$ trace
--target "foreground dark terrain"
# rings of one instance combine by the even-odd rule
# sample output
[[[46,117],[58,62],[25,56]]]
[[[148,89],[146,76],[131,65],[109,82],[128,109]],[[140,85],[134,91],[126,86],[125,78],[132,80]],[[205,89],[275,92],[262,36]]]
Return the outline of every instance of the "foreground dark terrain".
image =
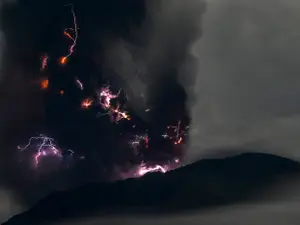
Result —
[[[230,205],[247,201],[248,203],[257,200],[264,199],[277,187],[289,182],[289,180],[293,180],[300,175],[300,164],[290,160],[272,155],[265,154],[249,153],[223,159],[211,159],[203,160],[188,166],[163,174],[153,173],[145,176],[139,179],[130,179],[109,184],[99,183],[93,183],[75,189],[53,193],[41,201],[29,210],[12,218],[4,224],[6,225],[15,224],[57,224],[61,222],[70,220],[88,218],[96,213],[98,217],[112,216],[121,214],[125,215],[143,215],[147,214],[152,217],[170,215],[198,210],[202,211],[222,205]],[[98,222],[92,223],[87,223],[83,222],[82,224],[98,224]]]

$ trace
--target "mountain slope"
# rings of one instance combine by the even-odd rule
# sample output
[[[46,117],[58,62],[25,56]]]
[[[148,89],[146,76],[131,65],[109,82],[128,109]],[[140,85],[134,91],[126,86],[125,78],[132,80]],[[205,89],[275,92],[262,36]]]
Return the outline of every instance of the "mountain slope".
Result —
[[[106,215],[113,213],[129,213],[134,214],[143,213],[172,213],[184,210],[192,210],[214,206],[222,204],[228,204],[240,201],[259,199],[271,190],[281,176],[286,178],[290,175],[298,176],[300,169],[300,165],[293,161],[283,158],[266,154],[251,153],[222,159],[212,159],[202,160],[198,162],[165,174],[149,174],[139,179],[130,179],[109,184],[99,183],[90,184],[71,190],[53,193],[46,198],[42,200],[28,211],[14,217],[4,224],[6,225],[17,224],[45,224],[46,220],[55,224],[62,219],[86,217],[95,213]]]

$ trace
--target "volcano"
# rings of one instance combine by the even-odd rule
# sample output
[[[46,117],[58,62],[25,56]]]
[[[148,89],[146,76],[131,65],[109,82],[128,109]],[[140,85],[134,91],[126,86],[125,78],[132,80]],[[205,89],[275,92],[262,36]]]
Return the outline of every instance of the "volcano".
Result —
[[[229,205],[241,202],[250,201],[256,201],[264,198],[277,186],[285,182],[292,177],[300,177],[300,164],[291,160],[273,155],[256,153],[246,153],[240,155],[219,159],[204,159],[190,165],[165,173],[150,173],[140,178],[123,180],[111,183],[92,183],[76,188],[64,191],[56,192],[52,194],[40,201],[29,210],[13,217],[2,225],[28,224],[32,225],[39,224],[54,224],[71,220],[77,220],[96,215],[101,217],[119,215],[117,216],[128,215],[172,215],[189,211],[198,210],[203,210],[223,205]]]

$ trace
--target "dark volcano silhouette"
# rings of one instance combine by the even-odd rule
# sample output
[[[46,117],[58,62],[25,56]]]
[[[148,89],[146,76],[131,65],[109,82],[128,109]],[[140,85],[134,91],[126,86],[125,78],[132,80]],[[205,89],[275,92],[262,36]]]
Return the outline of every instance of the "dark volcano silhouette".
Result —
[[[85,218],[96,212],[104,215],[118,213],[132,213],[136,214],[143,213],[176,213],[187,210],[211,207],[224,204],[231,204],[235,202],[258,199],[262,198],[264,194],[278,182],[278,177],[287,177],[300,175],[300,164],[294,161],[284,158],[268,154],[250,153],[219,159],[207,159],[201,160],[193,164],[171,171],[165,174],[155,173],[150,174],[138,179],[131,179],[109,183],[93,183],[73,189],[54,193],[39,202],[27,211],[13,217],[3,224],[8,225],[31,225],[48,223],[55,224],[65,219]]]

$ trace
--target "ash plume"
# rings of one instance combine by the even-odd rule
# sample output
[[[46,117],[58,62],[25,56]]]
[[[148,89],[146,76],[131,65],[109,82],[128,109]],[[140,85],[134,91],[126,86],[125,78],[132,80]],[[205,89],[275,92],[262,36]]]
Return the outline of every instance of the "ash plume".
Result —
[[[197,73],[196,89],[197,101],[192,110],[192,125],[197,129],[191,138],[191,147],[188,154],[190,159],[200,158],[210,155],[217,155],[222,152],[216,152],[208,150],[214,148],[263,149],[267,152],[296,159],[300,158],[299,143],[299,100],[300,68],[299,64],[300,42],[300,33],[298,24],[300,5],[297,1],[290,0],[284,1],[277,0],[249,1],[228,0],[224,1],[212,0],[207,2],[207,10],[203,22],[203,36],[193,48],[193,52],[199,58],[199,69]]]
[[[140,105],[151,108],[151,113],[146,114],[137,109],[142,117],[146,120],[157,125],[158,129],[161,129],[171,122],[182,119],[188,124],[189,122],[190,106],[194,103],[194,87],[197,64],[197,60],[191,53],[191,48],[195,41],[199,39],[201,35],[201,19],[205,9],[204,1],[195,0],[186,2],[175,0],[170,1],[146,1],[146,13],[145,18],[140,27],[134,27],[130,37],[118,38],[111,43],[106,45],[106,66],[114,69],[117,75],[122,76],[122,82],[128,83],[129,94],[128,98],[132,105],[136,108]]]
[[[85,81],[106,79],[126,92],[130,105],[151,128],[151,132],[159,136],[164,132],[167,125],[176,123],[181,119],[183,125],[189,125],[190,106],[193,102],[193,89],[196,67],[196,61],[190,50],[191,46],[201,36],[201,17],[205,9],[204,1],[190,1],[186,3],[177,0],[167,1],[142,1],[138,0],[127,3],[115,0],[115,1],[93,3],[91,2],[75,1],[74,6],[75,12],[78,8],[79,39],[74,56],[70,61],[70,67],[60,68],[55,60],[50,63],[46,75],[69,84],[75,72],[84,74]],[[73,99],[60,110],[55,108],[55,100],[47,101],[51,96],[41,94],[34,82],[40,75],[40,56],[46,52],[54,59],[60,57],[66,50],[66,46],[61,37],[61,32],[70,21],[70,12],[63,7],[69,2],[55,1],[36,1],[29,2],[20,0],[15,4],[3,4],[1,11],[1,29],[4,34],[6,45],[2,52],[4,56],[1,61],[1,90],[0,101],[3,108],[0,113],[1,151],[1,166],[3,186],[13,190],[17,199],[27,204],[31,204],[46,193],[71,181],[63,175],[56,178],[37,175],[33,175],[19,164],[16,148],[22,139],[26,142],[28,135],[40,130],[50,130],[57,129],[58,136],[82,128],[77,120],[59,115],[72,110]],[[117,160],[122,161],[118,151],[113,150],[117,144],[113,137],[116,133],[105,131],[110,138],[103,136],[100,142],[97,128],[96,123],[85,125],[83,131],[76,133],[81,139],[71,137],[69,141],[76,147],[89,149],[93,166],[89,165],[83,172],[75,171],[72,176],[81,181],[87,179],[86,173],[90,173],[91,179],[95,179],[96,170],[102,170],[99,158],[110,166]],[[150,107],[150,112],[145,112],[146,107]],[[89,62],[92,57],[95,64]],[[51,107],[55,109],[45,111]],[[83,146],[88,142],[90,146]],[[85,132],[85,137],[80,136]]]
[[[17,5],[16,1],[4,0],[0,2],[0,91],[1,89],[0,98],[1,109],[0,114],[0,170],[0,197],[2,204],[0,211],[0,221],[2,222],[14,214],[21,211],[23,207],[23,203],[14,192],[16,185],[23,183],[21,178],[24,173],[19,174],[20,171],[15,162],[14,143],[16,141],[15,137],[19,137],[23,135],[23,130],[30,125],[30,124],[39,113],[31,108],[33,106],[32,101],[38,100],[30,92],[26,76],[30,76],[30,71],[22,62],[28,40],[25,33],[17,29],[20,28],[17,24],[13,24],[8,19],[8,14],[13,12],[13,8]],[[17,41],[15,35],[22,37],[22,41]],[[14,22],[18,23],[21,18],[17,18]],[[20,180],[14,183],[15,178]]]

